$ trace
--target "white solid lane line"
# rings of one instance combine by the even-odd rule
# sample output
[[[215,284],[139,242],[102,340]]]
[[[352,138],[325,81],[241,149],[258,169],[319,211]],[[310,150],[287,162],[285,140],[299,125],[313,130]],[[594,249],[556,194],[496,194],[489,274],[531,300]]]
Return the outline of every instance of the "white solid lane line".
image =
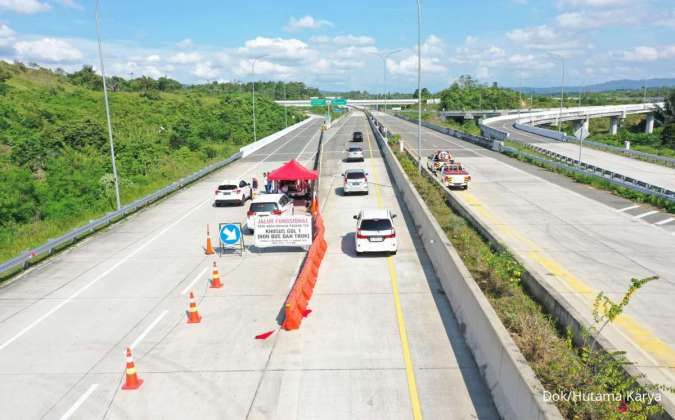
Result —
[[[61,416],[60,420],[67,420],[71,418],[71,417],[76,411],[87,399],[97,388],[100,385],[96,384],[92,384],[83,395],[81,395],[79,399]]]
[[[136,255],[165,233],[180,223],[202,207],[211,201],[210,197],[193,208],[181,217],[163,229],[147,241],[105,271],[83,286],[70,296],[36,319],[25,327],[12,337],[0,345],[0,351],[4,350],[8,346],[74,299],[96,283],[119,267],[131,258]],[[299,135],[301,133],[297,133],[278,148],[271,152],[269,156],[258,163],[252,168],[244,173],[248,173],[256,168],[284,146]]]
[[[663,225],[671,222],[675,220],[675,218],[671,217],[668,218],[663,220],[662,220],[653,224],[657,225]]]
[[[212,200],[209,198],[196,206],[181,217],[166,227],[108,269],[83,286],[70,296],[25,327],[15,335],[0,345],[0,351],[4,349],[19,338],[57,311],[102,279],[133,257],[139,253],[165,233],[194,213],[206,204]]]
[[[658,213],[660,211],[654,210],[652,211],[647,212],[634,216],[635,219],[640,219],[648,216],[654,214]]]
[[[618,212],[624,212],[633,209],[638,208],[641,206],[639,205],[634,205],[632,206],[631,206],[616,210]]]
[[[167,315],[168,311],[169,310],[164,310],[136,339],[130,346],[131,349],[135,349],[140,343],[155,326]]]
[[[206,266],[189,284],[185,287],[181,293],[181,295],[185,295],[194,285],[206,272],[209,268],[211,266]]]

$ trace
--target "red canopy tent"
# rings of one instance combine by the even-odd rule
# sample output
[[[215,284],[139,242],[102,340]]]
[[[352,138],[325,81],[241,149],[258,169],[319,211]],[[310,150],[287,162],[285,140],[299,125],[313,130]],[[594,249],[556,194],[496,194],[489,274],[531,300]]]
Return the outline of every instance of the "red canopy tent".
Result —
[[[268,181],[294,181],[298,180],[302,181],[315,180],[318,178],[317,172],[308,169],[293,159],[277,169],[269,173],[267,177]]]

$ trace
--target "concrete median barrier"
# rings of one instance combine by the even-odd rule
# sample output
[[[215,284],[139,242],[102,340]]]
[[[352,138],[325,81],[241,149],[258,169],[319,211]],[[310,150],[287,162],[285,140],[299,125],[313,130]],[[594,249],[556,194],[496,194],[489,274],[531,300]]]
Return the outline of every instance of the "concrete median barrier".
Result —
[[[263,147],[271,143],[296,129],[305,125],[319,117],[314,116],[310,116],[304,120],[297,123],[293,125],[289,126],[284,129],[274,133],[264,138],[240,148],[241,157],[244,158],[252,154]]]
[[[373,133],[377,139],[387,168],[400,198],[411,215],[426,252],[442,285],[446,296],[464,332],[464,336],[485,379],[500,415],[506,419],[562,419],[561,414],[553,403],[545,402],[543,398],[544,389],[487,299],[482,292],[463,263],[461,259],[421,197],[414,188],[392,151],[369,119]]]

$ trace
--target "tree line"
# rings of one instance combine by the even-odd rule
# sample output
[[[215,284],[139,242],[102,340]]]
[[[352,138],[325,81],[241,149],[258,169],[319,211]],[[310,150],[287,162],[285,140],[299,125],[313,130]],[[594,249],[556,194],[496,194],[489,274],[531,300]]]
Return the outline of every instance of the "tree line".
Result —
[[[93,88],[96,82],[89,71],[66,75],[44,69],[36,69],[0,62],[0,261],[21,250],[15,247],[39,243],[65,229],[73,227],[114,208],[110,155],[102,92]],[[250,93],[211,94],[207,91],[188,89],[161,91],[157,89],[151,96],[141,89],[130,91],[121,89],[109,93],[117,160],[123,201],[127,202],[153,191],[214,161],[226,158],[252,139],[252,109]],[[286,111],[265,96],[256,99],[257,134],[262,137],[305,118],[301,112],[291,109]],[[22,232],[30,232],[31,241],[21,242]]]

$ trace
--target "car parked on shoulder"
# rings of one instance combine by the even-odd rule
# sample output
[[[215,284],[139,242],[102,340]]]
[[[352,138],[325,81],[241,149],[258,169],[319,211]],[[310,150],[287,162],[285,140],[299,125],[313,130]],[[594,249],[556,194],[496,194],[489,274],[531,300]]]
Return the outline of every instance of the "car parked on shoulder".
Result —
[[[397,241],[396,232],[393,224],[393,220],[396,216],[386,209],[362,209],[359,214],[353,216],[356,221],[355,246],[356,254],[360,255],[364,253],[381,252],[386,252],[396,255],[398,246]]]
[[[225,180],[219,184],[214,193],[214,205],[219,206],[222,204],[231,204],[235,203],[240,205],[244,204],[246,200],[252,198],[252,189],[250,184],[243,180],[231,180]]]
[[[369,190],[368,181],[368,173],[363,169],[358,169],[348,169],[342,174],[343,178],[343,192],[345,195],[353,193],[363,193],[368,194]]]
[[[291,213],[293,209],[293,203],[291,199],[284,194],[263,194],[252,201],[247,213],[246,226],[249,231],[254,232],[258,217],[262,217],[282,215]]]
[[[347,150],[348,152],[347,161],[364,161],[364,157],[363,150],[361,147],[357,146],[350,146]]]
[[[355,142],[363,142],[363,136],[362,132],[358,131],[354,131],[353,134],[352,141]]]

